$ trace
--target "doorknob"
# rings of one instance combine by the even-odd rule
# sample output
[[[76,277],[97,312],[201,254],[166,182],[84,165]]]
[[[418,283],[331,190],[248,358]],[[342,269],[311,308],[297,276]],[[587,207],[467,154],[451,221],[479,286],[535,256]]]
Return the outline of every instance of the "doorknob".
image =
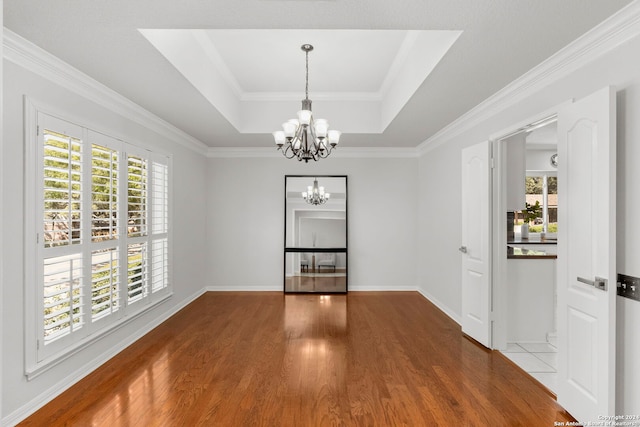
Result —
[[[603,290],[606,291],[607,289],[607,279],[595,276],[595,280],[591,280],[580,277],[577,277],[577,281],[584,283],[588,285],[593,286],[597,289]]]
[[[468,251],[467,252],[467,247],[465,246],[461,246],[458,250],[462,253],[467,253]]]

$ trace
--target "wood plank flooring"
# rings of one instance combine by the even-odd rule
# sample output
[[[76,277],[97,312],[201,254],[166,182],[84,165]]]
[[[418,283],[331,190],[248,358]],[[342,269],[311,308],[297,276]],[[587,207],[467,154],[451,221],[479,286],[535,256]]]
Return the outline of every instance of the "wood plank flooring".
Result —
[[[347,291],[347,279],[346,275],[338,275],[330,273],[323,275],[307,275],[287,277],[285,280],[285,292],[292,292],[339,293],[343,293]]]
[[[536,382],[495,352],[486,350],[463,336],[459,326],[416,292],[352,292],[347,295],[284,295],[280,293],[228,293],[205,294],[24,421],[21,426],[364,426],[553,426],[555,421],[575,421]]]

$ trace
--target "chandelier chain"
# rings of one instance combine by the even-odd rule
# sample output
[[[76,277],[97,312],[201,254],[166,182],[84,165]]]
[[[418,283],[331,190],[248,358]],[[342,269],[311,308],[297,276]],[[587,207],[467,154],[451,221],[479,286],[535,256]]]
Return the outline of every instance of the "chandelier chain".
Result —
[[[309,50],[305,51],[306,59],[306,74],[305,83],[306,81],[305,88],[305,99],[308,99],[308,86],[309,64]]]

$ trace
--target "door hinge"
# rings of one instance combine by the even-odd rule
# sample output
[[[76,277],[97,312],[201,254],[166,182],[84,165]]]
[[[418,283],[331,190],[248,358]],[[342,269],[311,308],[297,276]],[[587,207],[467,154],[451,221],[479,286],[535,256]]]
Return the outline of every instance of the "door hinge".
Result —
[[[41,349],[40,348],[40,341],[41,340],[37,339],[37,350]]]
[[[493,156],[490,160],[490,168],[493,169],[495,168],[495,164]]]
[[[36,126],[37,130],[37,136],[41,135],[40,134],[40,129],[39,125]]]

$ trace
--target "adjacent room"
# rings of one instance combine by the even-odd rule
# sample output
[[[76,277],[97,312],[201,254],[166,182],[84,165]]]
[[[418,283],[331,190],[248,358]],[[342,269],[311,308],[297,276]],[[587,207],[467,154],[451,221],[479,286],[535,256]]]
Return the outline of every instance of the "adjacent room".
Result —
[[[71,2],[60,0],[2,0],[0,223],[0,426],[260,425],[563,425],[620,419],[640,427],[640,241],[640,169],[640,0],[508,1],[260,0]]]

